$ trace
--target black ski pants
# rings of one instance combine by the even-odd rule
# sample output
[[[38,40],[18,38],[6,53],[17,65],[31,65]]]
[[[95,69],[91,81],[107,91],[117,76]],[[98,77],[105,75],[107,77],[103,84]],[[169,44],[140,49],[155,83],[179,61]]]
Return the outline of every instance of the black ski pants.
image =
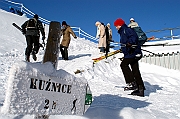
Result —
[[[106,50],[105,48],[106,56],[108,54],[110,47],[110,43],[108,42],[106,42],[107,46],[106,44]]]
[[[124,58],[120,65],[121,68],[125,79],[126,83],[130,83],[135,81],[137,84],[138,85],[140,85],[144,87],[144,85],[141,75],[139,68],[138,60],[133,58]]]
[[[68,60],[68,50],[67,49],[69,48],[61,45],[60,46],[60,50],[62,57],[64,60]]]
[[[31,52],[35,53],[36,55],[38,53],[39,49],[39,36],[26,35],[26,41],[27,45],[25,53],[25,55],[30,56]]]

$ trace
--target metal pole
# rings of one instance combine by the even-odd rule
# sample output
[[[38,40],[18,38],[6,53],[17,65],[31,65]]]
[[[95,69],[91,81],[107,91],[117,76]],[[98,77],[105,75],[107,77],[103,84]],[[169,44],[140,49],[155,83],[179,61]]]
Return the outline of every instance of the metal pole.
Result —
[[[23,10],[23,4],[21,4],[21,13]]]
[[[81,30],[79,26],[79,28],[79,39],[80,37],[80,32]]]
[[[173,41],[173,29],[169,30],[171,31],[171,37]]]

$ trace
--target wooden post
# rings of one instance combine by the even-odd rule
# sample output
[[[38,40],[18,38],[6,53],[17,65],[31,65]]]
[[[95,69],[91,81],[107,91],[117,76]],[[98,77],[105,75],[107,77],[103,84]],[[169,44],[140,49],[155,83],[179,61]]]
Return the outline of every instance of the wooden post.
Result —
[[[49,28],[49,32],[47,42],[44,56],[43,61],[43,63],[48,62],[52,62],[54,66],[54,68],[57,68],[58,61],[59,55],[60,38],[61,36],[61,27],[59,22],[51,21],[53,22],[50,22]],[[35,119],[49,119],[49,116],[51,115],[48,115],[36,114],[34,118]]]
[[[49,28],[49,32],[47,42],[44,56],[43,61],[43,63],[48,62],[52,62],[55,68],[57,68],[58,61],[59,55],[60,38],[61,36],[61,27],[59,22],[51,21],[53,22],[50,22]]]

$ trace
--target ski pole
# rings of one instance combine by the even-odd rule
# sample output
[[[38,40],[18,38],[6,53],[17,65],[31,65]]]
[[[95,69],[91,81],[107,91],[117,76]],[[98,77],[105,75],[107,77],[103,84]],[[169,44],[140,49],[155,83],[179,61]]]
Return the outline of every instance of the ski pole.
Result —
[[[157,56],[161,56],[163,55],[157,54],[147,50],[141,49],[141,50],[152,54]]]
[[[128,45],[121,43],[120,42],[121,47],[126,47]],[[131,45],[132,49],[133,48],[137,47],[137,45]]]
[[[141,49],[141,50],[152,54],[158,56],[162,56],[159,54],[157,54],[147,50],[143,49]],[[126,44],[124,44],[120,43],[124,46],[120,46],[122,47],[126,47]],[[138,45],[132,45],[132,47],[136,47]],[[117,46],[109,46],[113,48],[114,47],[119,47]]]
[[[120,47],[116,45],[110,45],[112,46],[108,46],[111,48]]]
[[[126,47],[126,44],[119,43],[122,45],[118,46],[120,45],[111,45],[110,48],[119,47]],[[134,48],[138,45],[133,45],[130,47]]]

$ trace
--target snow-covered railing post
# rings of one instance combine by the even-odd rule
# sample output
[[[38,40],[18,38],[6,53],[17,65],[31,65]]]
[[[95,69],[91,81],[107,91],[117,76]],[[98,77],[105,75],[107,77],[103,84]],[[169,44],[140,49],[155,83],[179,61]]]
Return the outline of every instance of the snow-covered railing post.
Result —
[[[172,41],[173,39],[173,29],[170,29],[171,35]]]
[[[24,7],[22,3],[21,2],[21,7],[20,11],[22,12],[23,11],[23,7]]]
[[[179,69],[180,70],[180,52],[178,50],[177,55],[177,61],[179,61],[179,63],[177,63],[178,65],[177,64],[177,69]]]
[[[79,38],[80,36],[81,32],[80,34],[81,28],[79,26],[78,30],[79,32],[78,31],[79,34]]]
[[[177,53],[173,52],[171,54],[169,53],[168,53],[164,54],[166,53],[159,54],[159,53],[156,55],[149,55],[151,54],[147,55],[144,55],[142,59],[141,58],[141,62],[143,62],[156,65],[164,67],[169,69],[180,70],[180,53],[178,50]]]

